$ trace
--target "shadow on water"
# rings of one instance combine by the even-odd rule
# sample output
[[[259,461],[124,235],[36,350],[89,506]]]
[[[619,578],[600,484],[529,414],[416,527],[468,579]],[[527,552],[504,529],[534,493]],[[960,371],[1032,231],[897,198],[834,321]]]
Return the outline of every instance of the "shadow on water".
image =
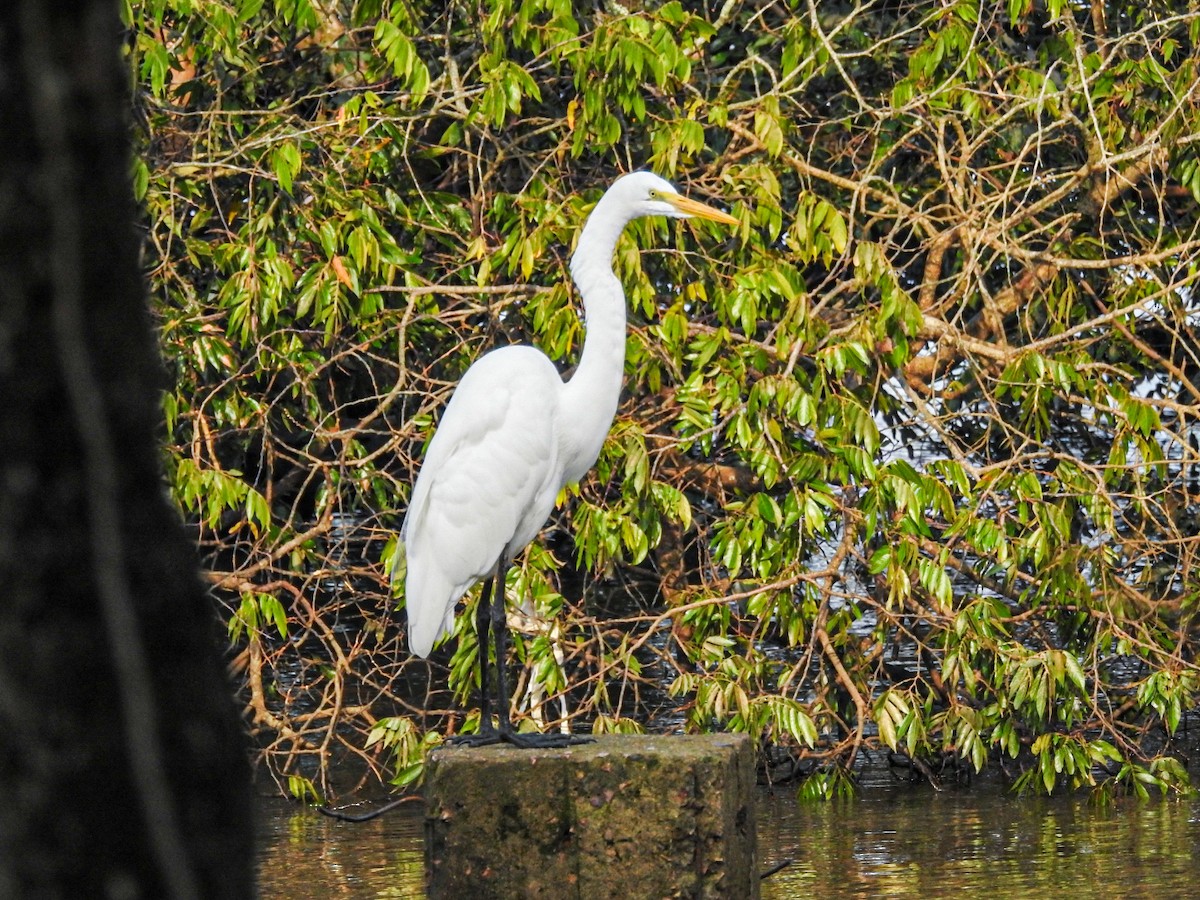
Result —
[[[794,862],[762,884],[764,900],[798,897],[976,897],[988,894],[1010,898],[1160,896],[1193,896],[1200,877],[1200,801],[1123,802],[1107,809],[1092,806],[1085,797],[1017,798],[999,789],[978,784],[970,790],[931,791],[927,786],[867,786],[853,801],[799,805],[790,790],[759,793],[758,824],[761,869],[787,857]],[[263,800],[259,808],[259,887],[262,900],[315,900],[319,898],[423,898],[423,827],[419,803],[405,807],[365,824],[331,820],[281,800]]]

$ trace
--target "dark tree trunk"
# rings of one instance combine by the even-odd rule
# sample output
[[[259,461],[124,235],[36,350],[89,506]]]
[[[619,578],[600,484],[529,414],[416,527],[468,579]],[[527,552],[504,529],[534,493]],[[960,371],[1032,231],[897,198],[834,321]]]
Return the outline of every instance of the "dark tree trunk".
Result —
[[[163,375],[155,349],[139,271],[129,177],[127,72],[119,57],[120,34],[116,0],[6,0],[0,4],[0,794],[0,897],[252,897],[253,892],[249,781],[239,724],[219,655],[215,619],[196,572],[193,550],[165,496],[156,441]]]

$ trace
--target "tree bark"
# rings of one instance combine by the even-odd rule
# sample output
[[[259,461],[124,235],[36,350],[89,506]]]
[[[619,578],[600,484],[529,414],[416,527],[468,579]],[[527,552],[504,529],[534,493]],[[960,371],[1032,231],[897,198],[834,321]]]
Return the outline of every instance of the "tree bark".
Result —
[[[0,753],[0,897],[253,897],[249,775],[240,727],[218,650],[215,615],[198,578],[193,548],[165,495],[157,443],[163,375],[155,347],[137,257],[129,174],[127,73],[121,61],[117,3],[104,0],[59,4],[36,0],[12,0],[0,5]]]

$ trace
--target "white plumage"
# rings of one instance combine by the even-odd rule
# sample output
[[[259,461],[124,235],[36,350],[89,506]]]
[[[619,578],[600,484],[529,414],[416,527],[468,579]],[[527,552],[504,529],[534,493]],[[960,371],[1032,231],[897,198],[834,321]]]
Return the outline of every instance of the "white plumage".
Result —
[[[557,436],[558,399],[564,384],[550,360],[530,346],[508,346],[484,355],[466,372],[447,407],[416,482],[402,532],[408,568],[405,588],[410,647],[416,655],[427,656],[438,637],[452,630],[456,602],[468,588],[492,574],[500,557],[509,561],[537,535],[551,511],[562,482],[561,453]]]

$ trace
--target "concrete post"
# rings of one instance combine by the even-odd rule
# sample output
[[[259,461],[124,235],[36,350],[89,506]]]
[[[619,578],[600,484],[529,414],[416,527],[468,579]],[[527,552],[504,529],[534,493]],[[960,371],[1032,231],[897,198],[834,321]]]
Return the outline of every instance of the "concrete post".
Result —
[[[755,898],[759,897],[754,810],[755,773],[753,749],[746,735],[607,735],[592,743],[551,750],[524,750],[502,746],[440,749],[431,755],[426,786],[426,851],[430,898],[673,898]]]

